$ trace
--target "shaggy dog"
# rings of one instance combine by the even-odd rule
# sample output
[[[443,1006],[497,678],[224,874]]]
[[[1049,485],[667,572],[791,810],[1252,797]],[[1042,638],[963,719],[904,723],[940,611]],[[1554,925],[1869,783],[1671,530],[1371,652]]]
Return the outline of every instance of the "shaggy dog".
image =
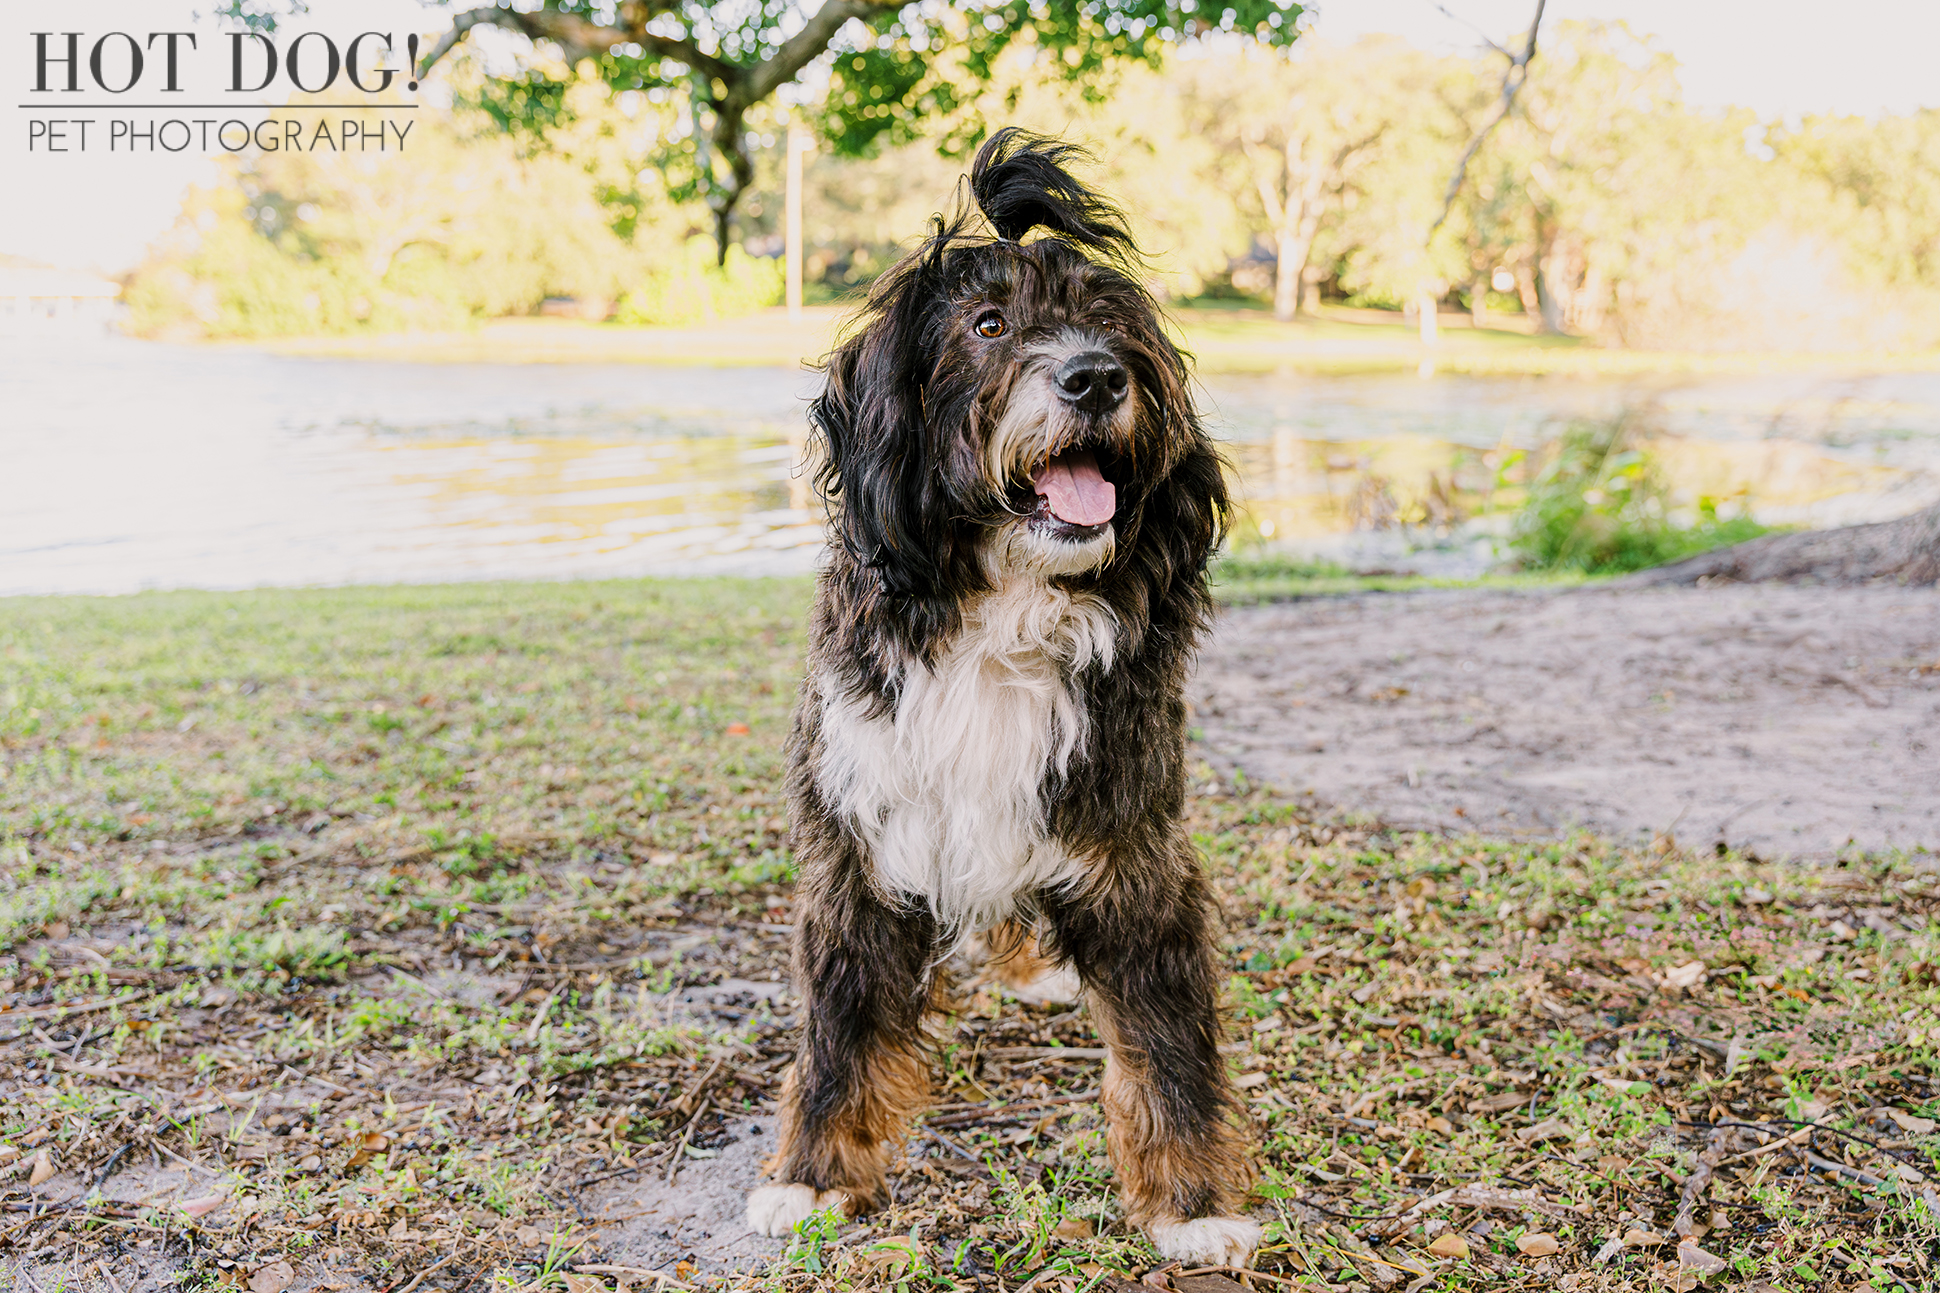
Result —
[[[1259,1228],[1239,1215],[1252,1170],[1221,1055],[1211,895],[1181,819],[1185,780],[1184,680],[1211,615],[1205,566],[1223,533],[1227,503],[1219,459],[1193,410],[1185,361],[1164,334],[1121,214],[1067,173],[1071,148],[1008,129],[986,143],[972,166],[971,194],[996,237],[977,234],[967,206],[877,283],[855,332],[834,351],[811,417],[825,452],[820,477],[833,531],[789,753],[792,846],[800,869],[793,968],[804,1034],[782,1093],[776,1181],[749,1195],[749,1224],[778,1235],[819,1206],[864,1212],[886,1202],[885,1169],[929,1089],[924,1024],[942,958],[983,930],[1025,996],[1052,997],[1073,970],[1109,1052],[1102,1087],[1109,1147],[1129,1220],[1144,1227],[1168,1258],[1238,1264],[1258,1244]]]

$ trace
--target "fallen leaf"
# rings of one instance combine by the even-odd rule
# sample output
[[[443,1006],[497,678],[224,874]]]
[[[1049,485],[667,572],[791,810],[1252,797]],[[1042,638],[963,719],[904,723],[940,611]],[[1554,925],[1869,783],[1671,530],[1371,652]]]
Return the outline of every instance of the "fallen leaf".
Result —
[[[1055,1229],[1054,1233],[1061,1237],[1073,1239],[1090,1239],[1094,1233],[1093,1223],[1085,1217],[1065,1217]]]
[[[209,1195],[186,1201],[180,1204],[182,1211],[192,1217],[203,1216],[222,1206],[226,1201],[226,1195]]]
[[[731,736],[746,736],[751,735],[751,728],[748,724],[740,722],[728,724],[725,730],[725,734]]]
[[[918,1257],[914,1241],[906,1237],[893,1237],[872,1246],[863,1256],[864,1263],[871,1272],[895,1280],[905,1276]],[[1059,1226],[1057,1233],[1064,1234],[1064,1225]],[[1088,1229],[1086,1235],[1069,1237],[1088,1237]]]
[[[1527,1103],[1529,1097],[1519,1092],[1504,1092],[1493,1096],[1468,1100],[1466,1108],[1469,1113],[1490,1114],[1502,1112]]]
[[[1571,1138],[1574,1134],[1573,1128],[1563,1120],[1552,1118],[1529,1127],[1517,1130],[1514,1134],[1517,1140],[1531,1145],[1550,1140]]]
[[[684,1259],[677,1262],[675,1268],[676,1277],[684,1281],[692,1279],[697,1273],[697,1267],[691,1262]]]
[[[1651,1247],[1661,1245],[1667,1242],[1666,1237],[1651,1231],[1640,1229],[1631,1229],[1624,1234],[1621,1241],[1624,1247]]]
[[[1560,1250],[1560,1243],[1556,1236],[1548,1232],[1532,1232],[1520,1236],[1516,1242],[1517,1249],[1526,1256],[1535,1257],[1544,1257],[1553,1255]]]
[[[257,1269],[248,1281],[247,1287],[250,1293],[283,1293],[295,1283],[296,1274],[290,1262],[279,1260]]]
[[[1426,1128],[1442,1135],[1452,1135],[1455,1129],[1452,1123],[1446,1117],[1436,1116],[1428,1120]]]
[[[1270,1079],[1270,1075],[1263,1071],[1259,1071],[1241,1075],[1234,1080],[1234,1086],[1239,1089],[1246,1090],[1266,1084]]]
[[[1317,968],[1318,963],[1314,958],[1302,956],[1285,966],[1285,972],[1290,975],[1298,974],[1302,975],[1314,972]]]
[[[1703,979],[1707,968],[1703,961],[1693,961],[1664,971],[1663,979],[1666,986],[1677,988],[1688,988],[1694,986]]]
[[[1702,1249],[1694,1242],[1687,1240],[1679,1244],[1678,1251],[1679,1264],[1682,1269],[1693,1272],[1701,1276],[1710,1276],[1721,1272],[1727,1268],[1727,1261]]]
[[[1459,1235],[1451,1230],[1436,1237],[1428,1246],[1428,1250],[1438,1256],[1455,1259],[1467,1259],[1470,1254],[1469,1244]]]
[[[38,1187],[56,1174],[49,1152],[43,1147],[35,1157],[29,1179],[29,1187]]]
[[[409,1224],[407,1218],[401,1217],[387,1230],[387,1237],[394,1240],[403,1240],[409,1238]]]
[[[608,1293],[608,1287],[604,1280],[598,1276],[582,1274],[564,1274],[566,1293]]]
[[[1916,1116],[1895,1108],[1888,1107],[1887,1115],[1905,1132],[1915,1135],[1924,1135],[1933,1132],[1940,1124],[1934,1120]]]

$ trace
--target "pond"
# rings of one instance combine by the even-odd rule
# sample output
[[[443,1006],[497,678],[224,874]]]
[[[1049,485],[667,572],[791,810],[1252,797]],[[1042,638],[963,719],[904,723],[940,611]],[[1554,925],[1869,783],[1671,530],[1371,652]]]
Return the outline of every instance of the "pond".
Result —
[[[244,348],[172,346],[129,339],[14,338],[0,357],[0,595],[481,579],[809,572],[820,546],[819,511],[797,466],[805,443],[802,410],[816,377],[791,369],[586,365],[427,364],[282,357]],[[1940,496],[1940,373],[1607,381],[1552,378],[1212,376],[1203,382],[1209,424],[1226,444],[1244,506],[1238,536],[1322,552],[1396,551],[1486,532],[1513,454],[1550,440],[1567,421],[1641,409],[1679,493],[1738,500],[1767,521],[1825,525],[1899,514]]]

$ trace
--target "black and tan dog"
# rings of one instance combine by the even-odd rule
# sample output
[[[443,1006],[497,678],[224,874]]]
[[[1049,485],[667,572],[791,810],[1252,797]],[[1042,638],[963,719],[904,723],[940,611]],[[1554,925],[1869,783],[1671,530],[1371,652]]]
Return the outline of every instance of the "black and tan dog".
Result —
[[[1259,1228],[1239,1215],[1252,1170],[1221,1057],[1211,895],[1181,820],[1185,779],[1184,680],[1211,613],[1205,565],[1222,535],[1227,503],[1220,462],[1195,413],[1184,360],[1165,335],[1120,213],[1071,177],[1069,147],[1006,130],[981,149],[970,176],[974,200],[878,282],[856,331],[830,357],[825,390],[812,406],[833,533],[789,756],[793,846],[800,870],[794,976],[804,1033],[784,1091],[774,1184],[749,1196],[749,1223],[777,1235],[819,1206],[863,1212],[886,1201],[885,1167],[929,1090],[924,1025],[941,959],[979,931],[1047,972],[1073,970],[1110,1052],[1101,1094],[1127,1215],[1171,1258],[1241,1262],[1257,1244]],[[995,236],[975,232],[978,210]]]

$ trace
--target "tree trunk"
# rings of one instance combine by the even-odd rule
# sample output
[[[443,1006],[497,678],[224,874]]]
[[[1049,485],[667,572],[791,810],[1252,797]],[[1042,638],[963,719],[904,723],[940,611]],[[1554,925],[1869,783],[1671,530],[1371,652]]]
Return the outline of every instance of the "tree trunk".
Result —
[[[1292,227],[1282,227],[1277,234],[1277,257],[1274,288],[1274,313],[1277,321],[1292,321],[1300,311],[1303,299],[1303,278],[1313,240],[1312,232]]]
[[[1304,309],[1305,273],[1323,213],[1328,185],[1339,176],[1338,158],[1332,168],[1306,158],[1305,151],[1312,141],[1300,136],[1289,137],[1283,152],[1285,195],[1278,205],[1279,225],[1276,235],[1276,263],[1274,304],[1276,321],[1291,321]]]
[[[1884,581],[1913,586],[1940,585],[1940,503],[1898,520],[1816,531],[1766,536],[1627,577],[1619,583],[1634,587],[1690,585],[1715,582],[1782,582],[1842,586]]]

